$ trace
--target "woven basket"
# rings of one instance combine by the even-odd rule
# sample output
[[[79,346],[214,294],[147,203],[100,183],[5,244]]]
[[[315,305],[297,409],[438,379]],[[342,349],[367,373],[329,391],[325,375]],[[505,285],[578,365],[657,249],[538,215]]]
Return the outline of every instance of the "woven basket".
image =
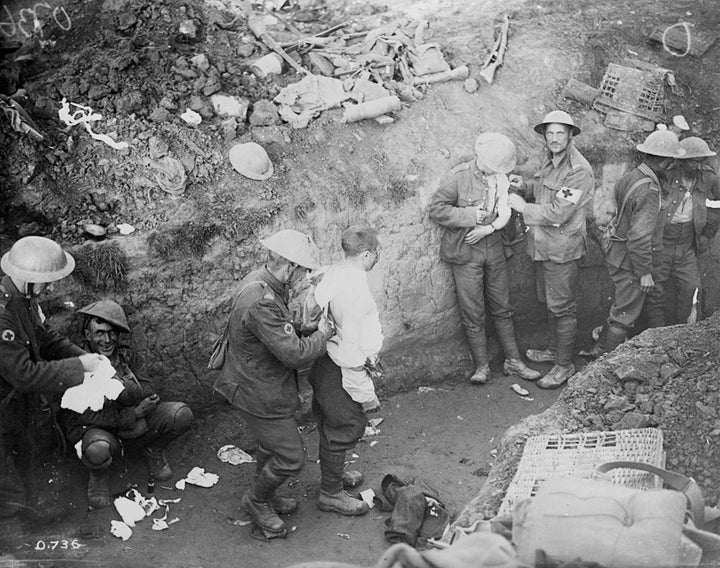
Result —
[[[663,468],[665,464],[662,430],[652,428],[626,430],[589,432],[562,435],[545,435],[528,438],[517,470],[497,514],[511,513],[516,502],[521,499],[535,495],[544,481],[553,475],[566,475],[578,477],[591,477],[598,465],[612,461],[634,461],[647,463]],[[615,469],[607,474],[609,480],[628,487],[640,489],[660,488],[663,482],[652,474],[635,470]]]

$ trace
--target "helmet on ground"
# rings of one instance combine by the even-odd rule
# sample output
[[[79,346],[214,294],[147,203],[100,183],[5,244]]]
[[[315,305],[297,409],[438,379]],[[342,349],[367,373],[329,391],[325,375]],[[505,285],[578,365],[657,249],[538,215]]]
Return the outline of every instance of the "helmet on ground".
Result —
[[[87,305],[79,309],[78,313],[83,314],[87,316],[96,317],[105,321],[124,332],[130,333],[130,330],[126,315],[122,307],[116,302],[112,300],[100,300]]]
[[[677,136],[669,130],[656,130],[649,134],[643,143],[637,145],[636,149],[642,153],[660,157],[679,158],[685,155],[685,151],[680,144]]]
[[[502,134],[493,132],[479,134],[475,142],[475,151],[479,164],[482,164],[488,170],[493,172],[506,174],[510,172],[515,168],[516,162],[516,149],[514,143],[506,136]]]
[[[689,130],[690,128],[684,116],[680,115],[675,115],[672,119],[673,124],[679,129],[682,130]]]
[[[267,179],[272,175],[274,170],[273,165],[267,153],[263,147],[254,142],[235,144],[229,151],[229,159],[234,169],[244,176],[256,180],[263,180]]]
[[[543,121],[537,124],[533,129],[538,133],[544,135],[546,126],[553,123],[562,124],[569,126],[573,135],[576,136],[580,134],[581,130],[578,126],[576,126],[571,116],[566,111],[556,110],[549,113],[544,117]]]
[[[282,230],[267,238],[259,241],[266,247],[280,256],[292,262],[309,269],[315,269],[319,267],[319,251],[317,247],[310,237],[296,230],[289,229]]]
[[[3,255],[0,261],[0,267],[4,273],[16,280],[31,283],[47,283],[59,280],[67,276],[74,270],[75,260],[69,253],[65,252],[59,244],[49,238],[38,236],[27,236],[16,241],[9,251]]]
[[[715,156],[718,154],[711,150],[705,141],[698,137],[688,137],[679,142],[680,146],[687,152],[682,157],[682,159],[703,158]]]

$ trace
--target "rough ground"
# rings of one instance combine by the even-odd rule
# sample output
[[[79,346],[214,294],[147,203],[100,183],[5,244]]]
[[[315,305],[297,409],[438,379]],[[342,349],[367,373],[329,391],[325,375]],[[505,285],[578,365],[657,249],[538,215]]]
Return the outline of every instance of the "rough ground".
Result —
[[[195,326],[177,331],[187,312],[208,312],[215,308],[208,299],[227,292],[228,281],[218,281],[230,261],[235,276],[254,264],[257,252],[247,238],[277,218],[327,227],[326,246],[360,209],[376,220],[388,209],[398,214],[386,227],[389,235],[410,229],[418,245],[397,251],[397,265],[424,268],[428,228],[419,212],[400,206],[411,198],[422,206],[439,177],[468,150],[478,130],[503,130],[518,140],[521,166],[528,167],[538,142],[529,127],[556,103],[584,117],[585,149],[594,163],[615,159],[643,134],[610,133],[586,107],[558,95],[570,76],[597,86],[608,63],[629,55],[674,68],[679,89],[668,97],[668,113],[680,112],[713,147],[719,147],[717,44],[701,58],[674,58],[646,40],[645,31],[688,19],[700,30],[717,28],[719,9],[710,2],[682,0],[667,6],[655,0],[597,3],[593,1],[397,1],[388,7],[376,2],[301,2],[287,14],[307,34],[348,19],[372,26],[403,15],[428,19],[452,66],[467,63],[475,77],[492,41],[492,21],[506,10],[511,17],[510,48],[494,85],[471,95],[457,83],[432,86],[423,99],[404,108],[390,128],[374,124],[338,125],[340,111],[326,112],[305,131],[291,131],[280,124],[254,129],[245,121],[232,134],[209,116],[204,127],[192,130],[170,118],[187,105],[207,115],[206,98],[220,80],[225,89],[254,101],[270,98],[296,77],[291,72],[271,81],[254,80],[246,68],[261,52],[241,18],[228,30],[231,13],[192,2],[129,0],[60,3],[73,20],[67,31],[43,15],[44,46],[36,38],[26,46],[27,107],[49,140],[39,145],[3,127],[0,137],[0,236],[2,248],[22,234],[47,234],[79,248],[87,246],[82,226],[89,221],[112,230],[120,222],[131,222],[139,232],[123,245],[146,287],[126,293],[147,336],[141,337],[163,357],[153,370],[167,379],[164,394],[171,398],[174,378],[198,382],[193,401],[200,420],[183,445],[172,447],[173,462],[181,475],[196,464],[221,475],[220,484],[212,489],[189,488],[169,514],[181,519],[166,532],[151,531],[146,521],[125,544],[108,534],[112,511],[84,512],[84,473],[70,455],[64,464],[49,463],[46,475],[48,499],[71,502],[76,511],[61,525],[34,530],[26,548],[30,557],[48,559],[44,566],[144,566],[173,567],[281,566],[315,557],[371,564],[384,548],[382,514],[351,520],[317,512],[311,500],[317,485],[317,466],[312,463],[289,493],[301,499],[301,511],[292,518],[299,530],[285,541],[263,544],[249,538],[247,528],[230,524],[237,516],[236,505],[252,467],[219,464],[214,452],[230,442],[252,451],[253,444],[231,411],[207,398],[208,385],[193,369],[205,356]],[[468,515],[493,507],[486,496],[509,482],[520,436],[542,428],[592,429],[644,424],[664,427],[669,465],[696,477],[712,504],[717,500],[719,461],[713,450],[719,432],[716,379],[718,322],[716,318],[693,328],[651,332],[609,359],[564,392],[562,406],[511,433],[500,453],[503,467],[490,472],[501,433],[521,418],[547,409],[558,395],[532,390],[535,402],[519,400],[502,378],[484,389],[469,389],[455,370],[467,354],[446,350],[449,384],[437,385],[437,377],[414,376],[412,387],[432,381],[435,392],[401,394],[385,400],[379,444],[358,446],[358,463],[376,491],[384,473],[402,469],[424,477],[440,489],[454,513],[481,491]],[[189,171],[187,201],[161,194],[142,151],[114,151],[60,126],[55,115],[61,97],[87,102],[109,119],[102,129],[144,146],[154,137],[165,140]],[[251,184],[229,175],[225,155],[231,143],[252,138],[265,142],[279,174],[272,184]],[[111,293],[126,275],[112,257],[99,273],[78,267],[83,286],[72,291],[76,304],[102,291]],[[416,292],[380,261],[389,274],[384,289],[397,316],[388,327],[395,334],[410,333],[414,314],[402,310]],[[647,363],[657,374],[620,381],[612,370],[628,366],[626,358]],[[129,482],[144,486],[143,466],[129,458],[115,489]],[[201,47],[215,67],[191,77],[184,65]],[[200,23],[198,43],[187,43],[177,31],[187,18]],[[201,258],[215,236],[242,248],[228,261],[226,248],[209,246],[210,261]],[[521,334],[523,347],[543,339],[528,326]],[[308,427],[308,455],[312,461],[318,441]],[[373,181],[366,195],[358,190],[357,179]],[[78,551],[64,550],[63,540],[82,544]],[[712,272],[718,253],[704,260]],[[603,320],[600,310],[582,318]],[[10,3],[12,15],[25,5]],[[157,495],[176,497],[160,487]],[[492,483],[481,489],[488,472]]]

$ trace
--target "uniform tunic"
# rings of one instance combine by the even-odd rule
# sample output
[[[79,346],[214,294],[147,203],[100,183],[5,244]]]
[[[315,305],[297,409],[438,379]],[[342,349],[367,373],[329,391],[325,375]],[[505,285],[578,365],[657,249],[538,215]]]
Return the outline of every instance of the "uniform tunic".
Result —
[[[669,170],[667,183],[663,186],[661,219],[662,243],[654,251],[654,268],[655,288],[649,293],[646,301],[648,312],[649,324],[654,327],[669,324],[685,323],[691,310],[695,290],[700,288],[700,280],[696,254],[705,250],[709,241],[715,236],[720,225],[720,209],[707,206],[708,202],[720,200],[720,176],[707,164],[700,172],[689,179],[684,179],[680,167]],[[675,283],[675,308],[670,321],[665,322],[666,292],[667,282],[671,279]]]
[[[32,427],[33,413],[37,407],[37,397],[32,393],[61,392],[84,381],[84,371],[79,356],[85,354],[83,350],[45,325],[44,318],[36,299],[29,299],[18,290],[10,278],[5,276],[0,283],[0,516],[10,516],[19,512],[27,497],[25,484],[30,481],[34,443],[32,439]]]

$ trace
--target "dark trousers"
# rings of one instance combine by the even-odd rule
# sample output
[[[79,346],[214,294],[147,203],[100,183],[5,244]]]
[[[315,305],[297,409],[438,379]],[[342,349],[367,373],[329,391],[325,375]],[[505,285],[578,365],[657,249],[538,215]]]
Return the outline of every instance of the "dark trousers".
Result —
[[[548,314],[549,336],[556,345],[549,345],[549,349],[556,352],[556,365],[569,365],[572,361],[577,329],[576,302],[576,295],[578,287],[579,273],[578,261],[574,260],[564,263],[559,263],[548,261],[535,261],[536,292],[538,300],[545,305]]]
[[[667,225],[664,229],[662,253],[654,259],[654,270],[653,275],[655,286],[648,294],[646,301],[647,306],[648,324],[652,327],[685,323],[691,311],[694,292],[700,287],[699,271],[695,252],[694,241],[695,235],[693,222]],[[673,282],[675,289],[675,302],[669,302],[666,293],[669,279]],[[669,303],[675,305],[670,317],[670,321],[666,321],[665,312],[666,307]]]
[[[500,234],[492,233],[473,246],[471,260],[464,264],[451,264],[461,318],[471,349],[474,361],[477,366],[488,363],[486,329],[486,301],[506,357],[512,359],[519,359],[519,353],[516,342],[509,294],[510,286],[507,262]]]
[[[609,311],[609,315],[607,321],[608,325],[618,327],[628,331],[632,329],[642,311],[646,296],[640,286],[640,279],[630,270],[608,265],[608,272],[614,284],[614,299]]]
[[[313,388],[313,409],[318,427],[320,447],[321,451],[325,449],[331,452],[342,452],[353,449],[364,433],[368,422],[367,417],[360,404],[354,401],[342,386],[342,376],[341,369],[325,354],[316,360],[312,367],[308,376],[308,380]]]
[[[16,395],[8,404],[0,404],[0,473],[0,517],[10,517],[20,513],[30,507],[36,507],[37,494],[34,473],[35,455],[35,443],[32,436],[37,428],[32,418],[35,411],[29,395]]]
[[[265,418],[254,416],[239,408],[243,418],[255,440],[265,453],[269,455],[265,465],[276,478],[283,479],[298,474],[303,468],[305,461],[305,448],[298,429],[298,425],[294,416],[278,418]]]
[[[124,443],[130,447],[143,448],[150,446],[154,449],[161,449],[188,430],[193,418],[192,412],[185,403],[168,401],[159,403],[153,411],[145,417],[148,427],[147,432],[137,438],[125,439]],[[120,450],[122,446],[120,438],[116,432],[100,427],[91,427],[83,432],[82,443],[83,463],[91,469],[104,469],[110,466],[112,459]],[[94,452],[94,461],[89,461],[86,457],[87,448],[99,442],[105,443],[107,456],[101,456]]]

